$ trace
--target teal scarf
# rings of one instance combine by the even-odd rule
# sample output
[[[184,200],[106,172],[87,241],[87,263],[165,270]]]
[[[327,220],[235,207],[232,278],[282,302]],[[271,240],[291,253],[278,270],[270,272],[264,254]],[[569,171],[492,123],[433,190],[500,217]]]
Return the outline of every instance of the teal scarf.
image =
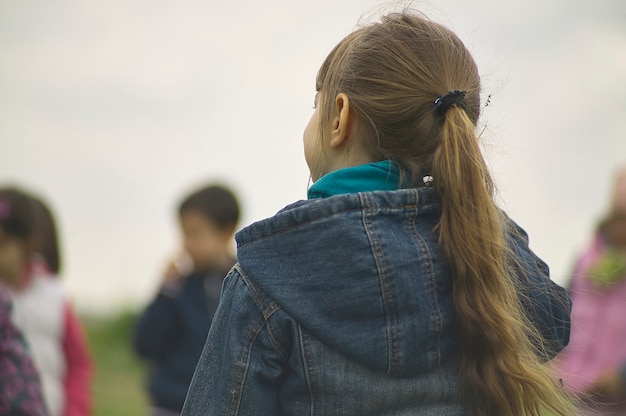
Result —
[[[363,192],[396,190],[401,188],[400,183],[399,170],[395,163],[385,160],[341,169],[329,173],[318,180],[308,189],[308,199],[326,198],[335,195]]]

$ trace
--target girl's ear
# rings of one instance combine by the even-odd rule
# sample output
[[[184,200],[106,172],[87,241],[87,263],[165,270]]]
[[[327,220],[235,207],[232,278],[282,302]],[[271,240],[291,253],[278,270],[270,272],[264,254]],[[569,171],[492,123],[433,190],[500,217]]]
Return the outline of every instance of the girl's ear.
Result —
[[[339,93],[335,100],[335,117],[332,123],[332,129],[330,141],[330,147],[334,149],[338,148],[343,145],[351,134],[354,120],[354,115],[350,107],[350,102],[348,96],[344,93]]]

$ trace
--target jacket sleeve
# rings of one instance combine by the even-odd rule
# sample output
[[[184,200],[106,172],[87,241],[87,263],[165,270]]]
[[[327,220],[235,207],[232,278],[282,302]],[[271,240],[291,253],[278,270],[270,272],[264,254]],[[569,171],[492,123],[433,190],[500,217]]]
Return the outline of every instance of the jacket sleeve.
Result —
[[[252,416],[275,415],[279,414],[278,405],[279,382],[285,373],[287,358],[274,340],[266,320],[272,316],[278,308],[271,304],[261,306],[253,288],[235,267],[225,279],[221,299],[203,351],[194,374],[183,410],[182,415],[217,415],[230,416],[241,415]]]
[[[512,264],[517,282],[521,304],[531,324],[535,326],[542,339],[535,340],[539,351],[547,361],[553,358],[569,343],[570,329],[571,301],[566,290],[551,280],[548,266],[530,250],[528,243],[528,237],[525,231],[512,221],[510,246],[514,260]]]
[[[136,353],[143,358],[153,359],[167,353],[174,345],[179,338],[182,326],[177,303],[177,294],[166,292],[161,290],[139,318],[134,331],[133,340],[133,346]]]
[[[64,354],[66,358],[67,368],[67,372],[64,380],[65,398],[65,407],[64,416],[81,416],[91,414],[91,390],[92,368],[91,360],[89,354],[86,339],[82,327],[70,304],[66,302],[64,316],[65,327],[62,342]]]

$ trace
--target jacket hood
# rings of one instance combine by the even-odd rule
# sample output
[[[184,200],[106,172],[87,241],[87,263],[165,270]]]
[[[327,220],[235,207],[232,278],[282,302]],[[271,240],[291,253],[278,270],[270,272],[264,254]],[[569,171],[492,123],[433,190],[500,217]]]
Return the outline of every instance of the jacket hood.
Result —
[[[441,335],[452,330],[451,318],[445,318],[441,310],[451,310],[451,305],[441,304],[450,301],[451,284],[446,264],[429,247],[436,247],[436,236],[433,231],[439,215],[439,206],[433,189],[423,188],[340,195],[318,200],[301,201],[285,208],[272,218],[255,223],[236,234],[240,270],[269,297],[276,302],[305,329],[324,343],[350,358],[378,371],[393,375],[409,375],[422,372],[439,364],[441,354],[451,350],[451,345],[440,345]]]

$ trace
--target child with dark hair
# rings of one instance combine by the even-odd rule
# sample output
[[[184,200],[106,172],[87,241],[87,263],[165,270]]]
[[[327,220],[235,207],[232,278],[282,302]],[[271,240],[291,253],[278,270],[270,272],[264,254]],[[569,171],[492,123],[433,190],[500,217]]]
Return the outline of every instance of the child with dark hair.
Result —
[[[229,189],[218,185],[211,185],[198,190],[185,198],[180,204],[178,211],[185,251],[191,264],[180,258],[169,265],[158,293],[139,319],[134,337],[134,347],[137,354],[148,360],[151,366],[148,387],[152,408],[151,415],[172,415],[180,413],[198,359],[200,355],[218,303],[223,278],[236,261],[229,247],[239,218],[239,205],[235,196]]]
[[[0,277],[11,289],[14,304],[13,319],[16,325],[22,332],[32,351],[35,364],[40,374],[46,406],[50,415],[81,416],[91,414],[91,386],[92,367],[82,326],[77,318],[58,278],[60,267],[60,254],[57,231],[52,213],[43,201],[18,189],[6,188],[0,190],[0,200],[7,206],[8,214],[0,216],[0,228],[9,242],[0,246]]]
[[[14,236],[30,235],[31,225],[20,213],[29,207],[28,199],[24,196],[11,190],[0,192],[0,415],[18,415],[39,416],[47,414],[44,403],[38,371],[33,362],[31,354],[22,334],[12,321],[12,302],[10,292],[5,284],[17,282],[22,261],[20,261],[26,249],[22,240]]]

